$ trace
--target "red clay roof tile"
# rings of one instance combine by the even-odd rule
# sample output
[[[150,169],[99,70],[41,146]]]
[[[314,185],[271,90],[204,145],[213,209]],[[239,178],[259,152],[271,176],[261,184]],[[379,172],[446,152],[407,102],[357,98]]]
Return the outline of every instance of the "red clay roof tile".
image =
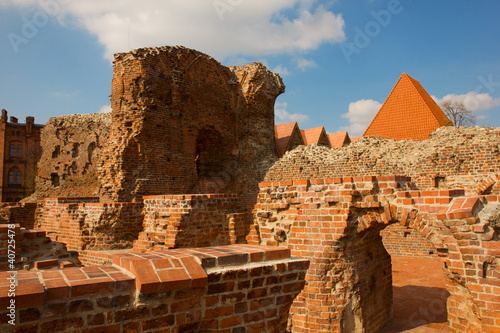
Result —
[[[453,125],[429,94],[425,90],[418,81],[412,78],[407,74],[403,73],[379,111],[363,135],[364,136],[376,136],[384,138],[392,138],[398,140],[409,139],[424,140],[439,127]]]
[[[340,132],[338,133],[328,134],[328,135],[332,148],[341,148],[345,145],[349,144],[351,141],[347,132]]]

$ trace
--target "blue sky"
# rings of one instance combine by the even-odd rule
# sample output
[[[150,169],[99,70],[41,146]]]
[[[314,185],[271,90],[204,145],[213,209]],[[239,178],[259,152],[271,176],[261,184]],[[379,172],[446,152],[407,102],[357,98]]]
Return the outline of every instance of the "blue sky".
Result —
[[[141,47],[165,45],[182,45],[207,53],[228,66],[261,61],[271,70],[280,73],[287,88],[276,103],[276,123],[297,121],[302,129],[324,126],[329,133],[347,130],[352,137],[361,135],[404,71],[417,80],[436,100],[451,99],[462,101],[475,113],[479,124],[500,126],[500,7],[499,1],[433,0],[349,0],[326,1],[306,0],[166,0],[162,1],[104,0],[0,0],[0,105],[22,121],[28,116],[36,116],[36,123],[45,123],[51,117],[67,114],[109,111],[113,54]]]

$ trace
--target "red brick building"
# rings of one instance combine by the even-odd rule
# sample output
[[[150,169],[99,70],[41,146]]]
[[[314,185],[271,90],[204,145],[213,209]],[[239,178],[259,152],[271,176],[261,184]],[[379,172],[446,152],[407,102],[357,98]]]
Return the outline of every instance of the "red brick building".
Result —
[[[0,127],[0,166],[0,197],[2,202],[17,202],[34,192],[34,188],[37,162],[41,152],[40,137],[41,130],[43,126],[34,123],[34,117],[26,117],[26,123],[19,123],[17,118],[11,116],[8,122],[7,110],[3,109],[1,114]]]

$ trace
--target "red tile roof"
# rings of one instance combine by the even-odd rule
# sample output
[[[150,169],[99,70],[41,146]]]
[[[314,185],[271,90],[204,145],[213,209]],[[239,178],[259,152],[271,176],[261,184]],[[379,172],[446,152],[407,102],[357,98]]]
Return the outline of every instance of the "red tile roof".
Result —
[[[308,145],[312,144],[325,145],[330,147],[330,143],[327,135],[325,130],[323,126],[319,127],[318,127],[306,130],[300,130],[301,134],[305,144]]]
[[[345,145],[349,144],[351,141],[347,132],[340,132],[338,133],[328,134],[328,135],[332,148],[341,148]]]
[[[364,136],[376,136],[384,138],[392,138],[398,140],[409,139],[424,140],[439,127],[453,125],[436,103],[425,90],[418,81],[412,78],[407,74],[403,73],[379,111],[363,135]]]
[[[297,133],[297,138],[300,139],[300,144],[304,144],[302,137],[301,137],[297,122],[292,122],[290,123],[275,125],[275,136],[278,148],[279,156],[282,156],[287,150],[291,149],[290,145],[290,141],[294,135],[295,130]]]

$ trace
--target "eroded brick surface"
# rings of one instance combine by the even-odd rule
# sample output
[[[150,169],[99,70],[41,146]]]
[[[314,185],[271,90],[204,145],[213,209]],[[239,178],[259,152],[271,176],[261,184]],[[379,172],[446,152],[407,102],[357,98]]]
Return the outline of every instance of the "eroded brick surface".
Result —
[[[36,181],[36,193],[27,200],[34,201],[38,198],[51,197],[85,197],[98,195],[100,186],[97,177],[97,168],[102,149],[108,144],[109,129],[111,124],[111,116],[107,114],[91,114],[87,115],[71,115],[51,118],[44,127],[41,134],[42,146],[42,155],[38,164],[38,171]]]

